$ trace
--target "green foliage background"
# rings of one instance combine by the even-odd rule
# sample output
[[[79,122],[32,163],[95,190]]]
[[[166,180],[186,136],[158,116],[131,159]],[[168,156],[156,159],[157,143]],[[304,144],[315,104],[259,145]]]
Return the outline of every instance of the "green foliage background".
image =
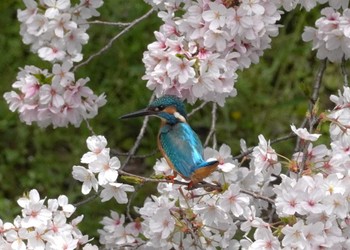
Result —
[[[217,124],[217,137],[219,145],[223,143],[230,145],[234,156],[240,152],[239,143],[240,138],[244,138],[249,146],[256,145],[258,134],[264,134],[265,138],[273,139],[289,133],[291,123],[298,125],[305,115],[308,103],[308,94],[312,86],[319,63],[311,49],[311,45],[301,41],[301,34],[305,25],[313,26],[319,14],[319,8],[310,13],[300,10],[296,10],[283,16],[281,23],[280,35],[273,40],[272,47],[261,59],[260,63],[243,72],[239,72],[239,79],[236,85],[238,93],[237,97],[229,99],[224,108],[219,108]],[[85,124],[78,128],[39,129],[36,125],[28,126],[20,122],[17,114],[10,112],[5,101],[1,98],[0,105],[0,218],[5,221],[11,221],[20,211],[15,201],[24,193],[35,187],[45,197],[53,198],[61,194],[67,195],[72,203],[85,199],[80,192],[81,185],[71,177],[72,165],[79,165],[81,156],[87,151],[85,141],[90,134]],[[126,152],[132,147],[143,119],[124,121],[118,120],[119,116],[146,106],[152,93],[145,87],[147,82],[140,80],[144,73],[142,54],[148,44],[154,40],[153,32],[158,29],[161,23],[158,17],[154,14],[122,37],[106,52],[77,71],[78,77],[90,77],[89,86],[98,94],[105,92],[109,101],[100,111],[99,115],[90,122],[95,133],[106,136],[110,147],[119,152]],[[25,6],[20,0],[6,0],[0,2],[0,46],[1,50],[0,63],[0,72],[1,78],[0,93],[2,97],[4,93],[11,90],[11,84],[15,81],[19,66],[34,65],[45,68],[51,68],[50,64],[42,61],[23,44],[19,32],[19,23],[16,17],[17,9]],[[127,2],[120,0],[105,0],[99,20],[128,22],[145,13],[150,7],[140,0]],[[99,221],[108,214],[110,209],[124,211],[125,207],[117,204],[114,200],[103,204],[96,200],[79,208],[77,213],[86,215],[81,229],[92,236],[96,236]],[[90,40],[83,50],[85,58],[102,48],[120,29],[113,26],[90,25]],[[321,110],[331,108],[328,96],[342,86],[342,77],[340,73],[339,65],[328,65],[321,91]],[[190,118],[190,123],[204,141],[209,130],[211,119],[211,104]],[[159,122],[152,119],[138,153],[143,154],[151,152],[156,148],[156,136]],[[144,160],[135,160],[130,163],[127,170],[142,175],[150,175],[156,159],[160,157],[159,153]],[[139,189],[133,205],[141,205],[146,195],[155,191],[154,184],[147,184],[145,188]],[[273,146],[280,153],[289,156],[293,153],[294,141],[288,141]],[[198,101],[193,107],[200,105]],[[188,105],[188,110],[194,108]],[[321,128],[326,131],[326,127]]]

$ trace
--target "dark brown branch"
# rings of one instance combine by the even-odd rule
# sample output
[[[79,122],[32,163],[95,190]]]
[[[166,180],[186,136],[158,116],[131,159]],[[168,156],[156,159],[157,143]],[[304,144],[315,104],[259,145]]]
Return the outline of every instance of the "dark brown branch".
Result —
[[[216,149],[217,144],[216,139],[216,134],[215,136],[216,130],[216,122],[217,118],[216,115],[217,109],[217,105],[214,101],[213,105],[211,115],[212,113],[212,121],[210,130],[208,135],[205,141],[204,146],[204,147],[208,146],[210,139],[213,138],[213,149]]]

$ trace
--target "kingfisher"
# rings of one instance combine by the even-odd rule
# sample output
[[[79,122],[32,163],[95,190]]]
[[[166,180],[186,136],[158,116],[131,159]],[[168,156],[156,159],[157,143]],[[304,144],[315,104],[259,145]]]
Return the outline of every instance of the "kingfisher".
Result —
[[[174,170],[174,176],[168,177],[171,179],[175,178],[177,174],[189,181],[188,187],[193,187],[198,183],[215,171],[219,163],[217,160],[209,161],[208,162],[204,160],[202,143],[197,135],[187,122],[187,115],[184,103],[178,97],[171,95],[165,95],[155,100],[146,108],[135,112],[124,115],[119,118],[124,119],[143,116],[155,116],[161,118],[161,124],[157,139],[158,148],[170,167]]]

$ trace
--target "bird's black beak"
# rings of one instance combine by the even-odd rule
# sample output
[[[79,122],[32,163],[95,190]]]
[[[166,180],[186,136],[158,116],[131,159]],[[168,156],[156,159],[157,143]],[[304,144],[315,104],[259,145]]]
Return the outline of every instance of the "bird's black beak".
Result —
[[[145,116],[150,115],[154,115],[158,112],[151,110],[150,111],[147,107],[146,109],[139,110],[122,116],[121,115],[120,119],[126,119],[131,118]]]

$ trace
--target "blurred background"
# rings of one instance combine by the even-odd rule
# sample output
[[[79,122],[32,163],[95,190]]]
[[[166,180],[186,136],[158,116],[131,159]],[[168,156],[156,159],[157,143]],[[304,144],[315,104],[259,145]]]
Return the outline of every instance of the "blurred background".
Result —
[[[17,19],[17,9],[23,9],[24,5],[21,0],[0,1],[0,46],[1,50],[0,63],[0,139],[0,218],[4,221],[12,221],[20,211],[16,201],[23,193],[35,187],[43,197],[54,198],[61,194],[68,195],[71,204],[85,199],[80,193],[81,183],[74,180],[71,175],[72,165],[79,165],[81,156],[87,151],[85,140],[91,135],[85,123],[78,127],[40,129],[36,125],[28,126],[20,122],[17,113],[10,112],[2,95],[10,89],[21,66],[30,65],[51,69],[51,64],[41,61],[38,56],[30,52],[29,46],[23,44],[19,32],[19,23]],[[272,48],[266,51],[259,64],[240,73],[236,86],[238,93],[236,97],[228,99],[224,108],[218,108],[217,131],[218,146],[224,143],[231,146],[233,155],[240,154],[239,139],[246,139],[248,147],[256,145],[258,135],[262,134],[268,139],[274,139],[289,133],[291,122],[299,126],[304,117],[308,106],[308,94],[311,90],[319,63],[311,49],[311,44],[302,42],[301,35],[305,26],[313,26],[319,15],[320,8],[307,13],[298,9],[284,15],[281,24],[280,35],[273,39]],[[118,152],[127,152],[133,145],[142,123],[142,119],[122,121],[117,118],[123,114],[145,107],[152,93],[146,87],[146,82],[140,79],[144,73],[142,55],[148,44],[155,40],[153,33],[162,24],[154,13],[122,37],[107,51],[76,72],[76,78],[90,77],[89,87],[97,94],[106,93],[108,102],[101,108],[97,117],[89,122],[96,134],[104,135],[108,141],[108,146]],[[147,12],[151,8],[142,1],[105,0],[105,4],[99,10],[101,14],[99,20],[121,22],[131,21]],[[125,206],[118,205],[114,199],[103,204],[96,199],[85,206],[79,207],[77,214],[84,214],[85,218],[81,225],[82,231],[92,236],[97,236],[97,229],[103,216],[108,216],[111,209],[121,212],[125,211]],[[83,50],[85,58],[102,48],[121,29],[114,26],[91,25],[89,30],[90,40]],[[339,65],[328,64],[320,94],[321,110],[333,108],[328,96],[343,85]],[[190,123],[204,141],[210,129],[212,104],[207,104],[203,109],[190,117]],[[151,120],[137,154],[146,154],[155,151],[159,122],[156,118]],[[150,157],[131,161],[126,169],[132,173],[149,176],[156,159],[160,157],[159,152]],[[142,206],[145,196],[155,192],[155,184],[148,184],[137,192],[133,205]],[[291,140],[273,145],[277,152],[288,157],[293,153],[295,142]],[[187,105],[188,111],[201,104],[197,102],[193,106]],[[325,124],[321,129],[327,131]],[[126,158],[119,156],[122,162]]]

